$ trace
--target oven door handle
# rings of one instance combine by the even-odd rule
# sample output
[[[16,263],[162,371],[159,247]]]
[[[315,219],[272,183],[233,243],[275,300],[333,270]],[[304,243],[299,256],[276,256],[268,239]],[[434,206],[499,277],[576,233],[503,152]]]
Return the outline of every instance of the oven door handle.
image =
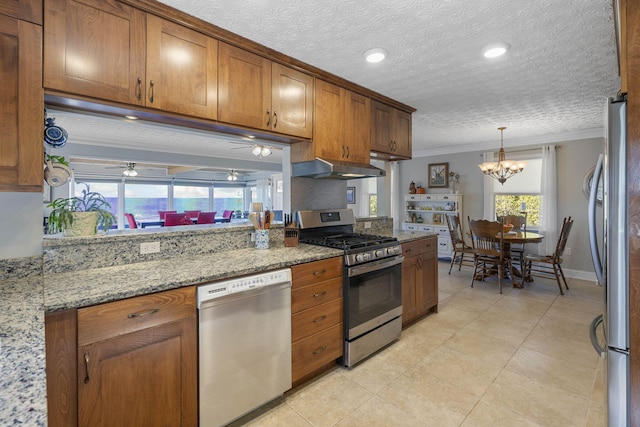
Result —
[[[380,270],[400,264],[405,260],[404,256],[400,255],[392,258],[388,258],[377,261],[372,262],[357,266],[348,267],[347,271],[348,273],[348,277],[353,277],[364,274],[374,271]]]

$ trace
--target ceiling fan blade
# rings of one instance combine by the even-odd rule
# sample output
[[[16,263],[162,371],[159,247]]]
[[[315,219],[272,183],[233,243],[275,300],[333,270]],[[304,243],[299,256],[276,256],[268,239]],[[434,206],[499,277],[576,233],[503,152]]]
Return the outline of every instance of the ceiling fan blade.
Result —
[[[175,175],[183,173],[197,170],[202,169],[198,167],[184,166],[168,166],[167,169],[167,174],[170,175]]]

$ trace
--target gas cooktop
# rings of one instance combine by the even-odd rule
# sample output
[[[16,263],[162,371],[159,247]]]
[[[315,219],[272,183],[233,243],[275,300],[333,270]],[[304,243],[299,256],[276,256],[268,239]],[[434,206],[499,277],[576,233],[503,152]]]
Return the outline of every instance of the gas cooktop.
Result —
[[[324,236],[320,234],[312,237],[301,239],[303,243],[313,244],[328,247],[346,250],[350,250],[362,248],[370,248],[388,243],[397,242],[396,238],[386,236],[382,236],[354,233],[344,233],[346,234],[328,235]]]

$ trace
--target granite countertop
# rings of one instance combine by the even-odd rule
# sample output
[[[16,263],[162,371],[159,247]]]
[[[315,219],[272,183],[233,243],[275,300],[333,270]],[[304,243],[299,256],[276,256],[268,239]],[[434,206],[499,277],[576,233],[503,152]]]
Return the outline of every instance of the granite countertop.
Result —
[[[439,234],[435,232],[410,231],[405,230],[393,230],[393,237],[395,237],[401,242],[406,242],[425,238],[434,237],[438,238]]]

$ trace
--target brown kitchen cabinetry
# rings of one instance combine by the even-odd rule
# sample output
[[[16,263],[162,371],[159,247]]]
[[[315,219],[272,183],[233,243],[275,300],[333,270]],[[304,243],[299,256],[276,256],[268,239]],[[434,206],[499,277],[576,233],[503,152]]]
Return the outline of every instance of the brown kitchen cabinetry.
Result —
[[[0,0],[0,14],[6,15],[11,17],[41,25],[43,22],[43,17],[42,0]]]
[[[217,40],[187,28],[115,1],[83,0],[45,0],[45,12],[48,20],[45,27],[44,78],[44,88],[105,100],[148,107],[176,113],[215,120],[217,112]]]
[[[144,426],[170,425],[197,426],[197,331],[194,286],[69,311],[65,321],[64,316],[56,313],[47,316],[47,384],[50,396],[63,394],[65,399],[56,398],[49,402],[49,426],[129,425]],[[77,342],[75,354],[71,354],[75,338]],[[75,360],[75,375],[69,365]]]
[[[292,149],[292,160],[296,162],[312,160],[317,157],[324,159],[368,164],[370,147],[370,98],[350,91],[344,88],[322,80],[316,79],[315,88],[314,127],[313,144],[302,143],[294,145]]]
[[[220,42],[219,57],[219,102],[218,117],[220,121],[307,138],[312,137],[313,97],[313,77],[242,49]]]
[[[372,104],[371,150],[378,157],[390,159],[410,159],[412,155],[411,130],[412,123],[411,118],[411,114],[374,100]]]
[[[430,312],[437,312],[438,294],[437,251],[437,237],[431,237],[401,244],[405,258],[402,269],[402,301],[403,305],[402,324],[406,326]]]
[[[306,381],[334,364],[336,359],[343,355],[342,257],[335,257],[330,259],[293,266],[292,271],[292,381],[294,386]]]
[[[0,14],[0,52],[2,52],[0,72],[0,91],[2,98],[0,105],[0,117],[2,117],[2,131],[0,135],[0,191],[19,192],[42,192],[43,182],[43,141],[44,107],[42,84],[42,26]]]

